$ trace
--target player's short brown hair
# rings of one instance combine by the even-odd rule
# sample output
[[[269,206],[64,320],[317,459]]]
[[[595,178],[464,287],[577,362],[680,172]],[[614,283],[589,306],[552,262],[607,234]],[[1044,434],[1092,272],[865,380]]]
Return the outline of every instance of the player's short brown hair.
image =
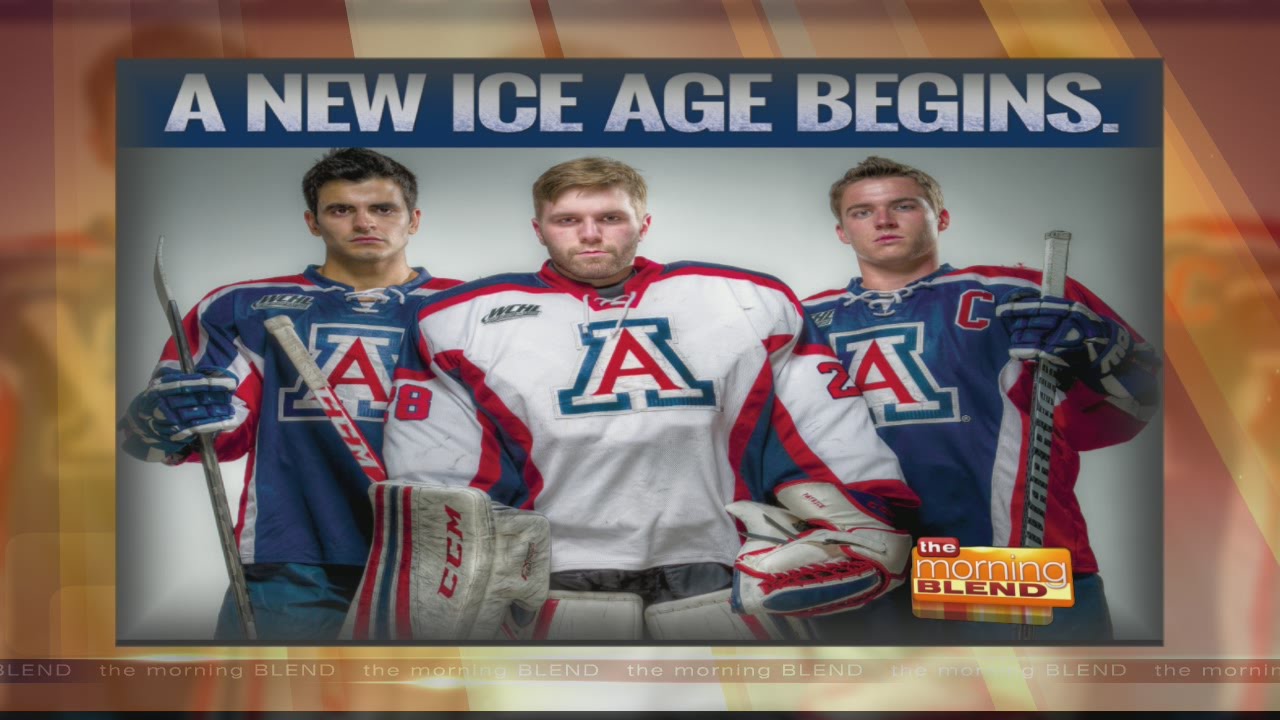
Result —
[[[839,220],[841,211],[840,205],[844,191],[851,185],[862,180],[877,178],[904,177],[914,180],[919,184],[933,210],[939,214],[944,208],[942,191],[938,182],[930,175],[916,168],[877,156],[870,156],[846,172],[842,178],[833,183],[830,189],[830,206],[834,216]]]
[[[302,181],[302,192],[308,208],[313,215],[317,213],[318,194],[324,184],[337,180],[356,183],[376,179],[389,179],[400,188],[408,210],[417,209],[418,184],[416,176],[401,163],[385,155],[366,148],[336,148],[331,150],[308,170]]]
[[[617,187],[622,189],[630,199],[637,216],[641,218],[645,215],[647,204],[647,186],[645,180],[636,169],[625,163],[607,157],[584,157],[555,165],[544,172],[532,185],[532,195],[535,217],[539,217],[544,204],[552,203],[570,189],[603,190]]]

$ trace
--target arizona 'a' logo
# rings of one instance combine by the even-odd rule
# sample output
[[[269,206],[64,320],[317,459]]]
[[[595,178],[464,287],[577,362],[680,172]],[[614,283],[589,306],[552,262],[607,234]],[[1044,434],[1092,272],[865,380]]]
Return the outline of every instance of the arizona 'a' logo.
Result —
[[[923,323],[909,323],[873,327],[850,332],[832,333],[829,340],[840,358],[852,354],[849,370],[851,377],[871,409],[876,426],[932,422],[952,422],[960,419],[957,388],[941,388],[921,358],[924,336]]]
[[[696,379],[674,349],[669,323],[665,318],[632,319],[625,320],[620,329],[616,321],[600,321],[578,326],[580,346],[586,350],[572,388],[557,390],[559,414],[564,417],[643,410],[694,408],[720,408],[714,381]]]
[[[382,421],[389,404],[392,370],[397,362],[404,332],[402,328],[338,324],[320,324],[311,326],[309,347],[329,383],[352,417],[358,420]],[[280,389],[279,417],[281,421],[322,420],[326,418],[323,408],[299,378],[293,387]]]

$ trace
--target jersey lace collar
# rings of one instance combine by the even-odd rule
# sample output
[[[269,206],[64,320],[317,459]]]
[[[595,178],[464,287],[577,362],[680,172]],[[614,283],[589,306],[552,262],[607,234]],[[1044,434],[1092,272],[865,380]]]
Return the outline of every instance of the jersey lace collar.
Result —
[[[909,283],[902,288],[895,290],[867,290],[863,285],[862,276],[853,277],[845,291],[855,296],[867,293],[877,293],[890,294],[909,289],[917,289],[922,285],[927,284],[942,276],[955,272],[955,268],[948,264],[943,264],[932,273]]]
[[[843,304],[849,306],[859,302],[865,303],[873,315],[880,317],[887,317],[895,314],[897,304],[905,302],[909,298],[919,289],[925,289],[931,287],[934,280],[955,270],[949,264],[943,264],[935,271],[900,288],[891,290],[869,290],[864,288],[861,277],[854,277],[846,291]]]

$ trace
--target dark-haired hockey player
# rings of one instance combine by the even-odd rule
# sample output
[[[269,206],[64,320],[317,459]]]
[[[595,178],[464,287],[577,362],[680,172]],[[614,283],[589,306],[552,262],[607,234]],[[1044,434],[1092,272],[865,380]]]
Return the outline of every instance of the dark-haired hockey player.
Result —
[[[491,276],[433,296],[419,313],[420,341],[396,373],[397,405],[384,437],[390,488],[407,482],[479,489],[503,505],[544,514],[550,524],[552,598],[536,622],[534,636],[555,639],[639,639],[642,602],[649,636],[660,640],[793,638],[802,628],[787,615],[819,615],[862,606],[901,582],[910,540],[894,527],[895,510],[915,503],[892,454],[875,434],[861,398],[828,394],[834,357],[807,323],[795,294],[773,277],[734,268],[684,262],[663,265],[635,255],[650,226],[644,180],[631,166],[606,158],[579,158],[548,169],[533,185],[534,231],[550,258],[537,273]],[[415,487],[385,494],[385,554],[374,553],[353,618],[353,637],[423,637],[494,637],[459,595],[484,604],[483,617],[512,599],[541,599],[505,581],[535,553],[537,540],[509,533],[479,505],[463,506]],[[478,570],[466,565],[477,534],[501,538],[486,548],[496,559]],[[419,560],[433,582],[413,584],[397,572]],[[744,547],[726,505],[754,536]],[[409,518],[408,503],[438,519]]]
[[[324,641],[336,637],[368,556],[372,518],[365,476],[283,352],[264,329],[264,319],[281,314],[289,316],[349,412],[373,446],[378,449],[391,393],[391,375],[420,300],[457,282],[435,278],[407,264],[405,246],[420,224],[415,175],[398,162],[371,149],[349,148],[330,151],[305,174],[302,184],[308,230],[325,243],[325,261],[296,275],[234,283],[209,292],[184,320],[198,374],[182,374],[172,340],[167,344],[149,387],[134,399],[120,423],[123,448],[137,458],[174,464],[195,459],[198,433],[218,433],[215,443],[220,460],[248,457],[247,472],[235,514],[235,531],[260,641]],[[217,623],[216,638],[235,639],[240,628],[229,590]]]
[[[1035,639],[1086,643],[1111,639],[1111,625],[1101,579],[1074,489],[1079,466],[1078,453],[1127,441],[1142,429],[1157,407],[1159,354],[1085,286],[1068,279],[1065,298],[1040,297],[1040,272],[1020,267],[979,266],[957,269],[939,262],[938,235],[951,223],[938,183],[923,171],[882,158],[869,157],[832,185],[829,197],[839,239],[855,251],[860,272],[846,288],[819,293],[805,301],[806,312],[823,328],[852,381],[863,392],[880,436],[898,453],[908,483],[922,499],[915,535],[959,538],[961,546],[1018,546],[1026,485],[1025,468],[1033,360],[1044,358],[1064,368],[1068,388],[1056,414],[1045,546],[1071,550],[1076,602],[1074,608],[1055,608],[1052,624],[1034,630]],[[1016,639],[1018,626],[991,623],[917,621],[911,614],[909,588],[904,587],[872,612],[853,618],[862,632],[850,636],[884,642],[974,642]]]

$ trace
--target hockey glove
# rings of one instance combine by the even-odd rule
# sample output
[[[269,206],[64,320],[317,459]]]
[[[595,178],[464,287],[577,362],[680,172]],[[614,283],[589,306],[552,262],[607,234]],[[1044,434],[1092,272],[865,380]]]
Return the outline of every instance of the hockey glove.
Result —
[[[233,429],[243,422],[245,415],[236,413],[231,399],[238,383],[230,372],[217,375],[188,374],[167,370],[156,376],[147,388],[133,400],[119,425],[125,436],[122,449],[137,458],[149,461],[161,461],[186,454],[198,433],[214,433]]]
[[[745,525],[749,537],[736,561],[732,603],[735,611],[748,614],[777,613],[801,616],[820,616],[860,607],[903,583],[912,540],[906,532],[898,531],[853,502],[842,488],[834,484],[817,481],[799,481],[782,485],[774,492],[786,510],[756,503],[736,502],[725,508]]]
[[[1134,347],[1133,337],[1123,325],[1097,314],[1083,304],[1052,296],[1041,296],[1033,290],[1016,290],[1006,296],[996,310],[997,316],[1003,319],[1011,335],[1010,356],[1020,360],[1044,359],[1056,365],[1069,368],[1072,374],[1095,391],[1119,397],[1132,397],[1143,393],[1145,389],[1131,385],[1147,383],[1141,375],[1127,372]]]

